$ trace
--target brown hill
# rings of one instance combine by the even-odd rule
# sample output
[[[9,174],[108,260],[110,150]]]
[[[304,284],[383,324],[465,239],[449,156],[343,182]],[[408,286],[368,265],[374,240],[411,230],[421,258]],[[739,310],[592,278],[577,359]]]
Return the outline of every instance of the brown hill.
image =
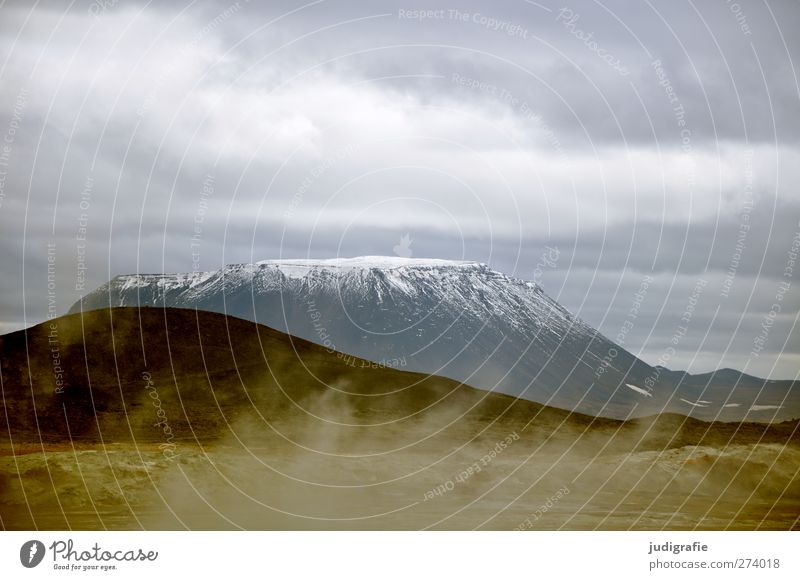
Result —
[[[426,424],[428,434],[441,439],[459,433],[453,445],[469,433],[476,437],[486,429],[523,430],[537,434],[537,440],[563,436],[616,435],[616,446],[658,449],[683,445],[789,441],[796,430],[797,421],[773,425],[708,423],[673,415],[623,422],[580,415],[508,396],[479,390],[445,378],[404,372],[338,353],[258,324],[214,313],[182,309],[116,308],[69,315],[0,338],[0,365],[4,412],[0,414],[0,438],[18,443],[78,441],[95,442],[163,442],[167,439],[209,441],[225,438],[244,416],[269,431],[271,422],[291,423],[299,438],[308,422],[338,427],[350,436],[378,440],[376,432],[392,431],[392,446],[419,442],[419,431],[405,439],[406,426]]]
[[[707,423],[669,414],[628,422],[593,418],[478,389],[447,379],[376,366],[244,320],[190,310],[120,308],[67,316],[0,338],[0,529],[472,529],[477,527],[497,529],[789,529],[796,527],[799,508],[797,421],[774,424]]]

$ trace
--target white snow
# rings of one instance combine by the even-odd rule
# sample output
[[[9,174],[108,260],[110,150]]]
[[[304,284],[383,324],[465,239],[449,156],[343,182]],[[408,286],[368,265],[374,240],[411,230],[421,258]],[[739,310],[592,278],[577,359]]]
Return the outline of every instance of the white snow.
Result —
[[[459,316],[463,315],[481,325],[488,323],[501,326],[504,332],[515,331],[526,341],[531,340],[536,328],[544,327],[546,331],[558,337],[577,332],[592,333],[592,329],[580,320],[572,316],[530,282],[498,272],[479,262],[391,256],[363,256],[354,258],[265,260],[252,264],[236,264],[211,272],[196,272],[184,274],[150,274],[119,276],[108,284],[118,292],[119,303],[133,303],[148,300],[155,305],[167,291],[170,304],[191,304],[201,299],[207,305],[225,290],[229,293],[241,290],[250,293],[271,291],[336,293],[348,304],[359,304],[372,300],[380,304],[397,292],[417,307],[421,318],[435,308],[444,308]],[[287,281],[309,287],[304,289],[284,287]],[[138,290],[147,288],[158,291],[141,297]],[[96,291],[101,297],[109,295],[107,288]],[[640,394],[648,396],[648,392],[640,390]]]
[[[652,397],[651,393],[645,389],[631,384],[626,383],[625,386],[639,393],[648,397]]]
[[[119,290],[122,291],[140,288],[144,288],[153,285],[163,290],[170,290],[193,287],[206,281],[218,272],[210,271],[212,272],[202,272],[159,274],[123,275],[116,278],[119,283]]]
[[[534,283],[494,270],[481,262],[390,256],[363,256],[354,258],[265,260],[252,264],[233,264],[216,271],[167,274],[147,274],[118,276],[74,306],[142,304],[200,308],[250,319],[258,315],[258,321],[282,330],[287,325],[285,305],[297,304],[301,308],[311,300],[318,300],[340,313],[337,330],[346,338],[353,324],[364,332],[371,330],[378,337],[404,332],[402,347],[410,352],[421,352],[432,344],[450,359],[456,331],[464,337],[464,349],[471,348],[474,337],[488,345],[497,339],[538,352],[551,353],[555,345],[565,345],[564,356],[573,356],[588,365],[581,352],[571,346],[605,339],[589,326],[563,308]],[[630,383],[623,383],[632,393],[623,390],[626,402],[640,400],[637,396],[661,400],[661,394]],[[703,400],[680,399],[679,408],[691,407],[721,409],[721,404]],[[369,358],[372,352],[364,334],[364,339],[353,338],[348,348]],[[741,407],[754,412],[781,408],[773,405],[752,405],[747,402],[726,404],[727,408]],[[727,397],[711,390],[707,396],[718,401]],[[514,352],[508,363],[511,368],[521,360]],[[447,335],[447,342],[437,343],[437,336]],[[296,327],[302,330],[305,319],[298,319]],[[377,348],[384,344],[376,339]],[[316,340],[313,334],[304,338]]]
[[[701,401],[693,402],[682,398],[679,400],[691,406],[704,408],[709,406],[708,405],[712,403],[708,401]]]
[[[289,271],[293,276],[300,277],[304,276],[312,269],[339,269],[348,270],[369,269],[373,268],[387,270],[399,268],[436,268],[470,266],[479,266],[479,262],[465,261],[455,261],[439,259],[432,259],[406,258],[394,256],[363,256],[350,258],[314,259],[287,259],[259,261],[255,263],[263,266],[275,266],[288,275]]]

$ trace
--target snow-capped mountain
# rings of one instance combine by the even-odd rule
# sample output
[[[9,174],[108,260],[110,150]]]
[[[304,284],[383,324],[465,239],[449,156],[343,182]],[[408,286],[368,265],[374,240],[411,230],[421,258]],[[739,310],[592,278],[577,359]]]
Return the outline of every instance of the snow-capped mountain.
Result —
[[[182,274],[139,274],[118,276],[74,305],[71,312],[119,305],[195,308],[252,320],[328,347],[347,359],[348,354],[400,369],[447,376],[479,388],[495,390],[582,413],[623,418],[670,410],[703,418],[770,420],[786,413],[785,385],[776,386],[774,381],[717,380],[693,381],[692,376],[649,366],[578,319],[545,294],[537,284],[503,274],[481,263],[392,257],[363,257],[325,260],[266,260],[254,264],[232,265],[217,271]]]

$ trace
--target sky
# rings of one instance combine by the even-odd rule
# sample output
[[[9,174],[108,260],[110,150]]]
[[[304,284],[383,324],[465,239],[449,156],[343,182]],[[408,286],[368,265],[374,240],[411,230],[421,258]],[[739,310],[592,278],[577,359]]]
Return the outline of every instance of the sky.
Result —
[[[485,262],[506,273],[537,282],[560,303],[647,362],[696,373],[726,367],[773,378],[800,378],[800,261],[800,81],[800,5],[795,1],[624,2],[511,0],[503,2],[138,2],[127,0],[1,3],[0,15],[0,333],[22,328],[65,313],[77,299],[118,274],[213,270],[225,265],[266,259],[404,254]]]

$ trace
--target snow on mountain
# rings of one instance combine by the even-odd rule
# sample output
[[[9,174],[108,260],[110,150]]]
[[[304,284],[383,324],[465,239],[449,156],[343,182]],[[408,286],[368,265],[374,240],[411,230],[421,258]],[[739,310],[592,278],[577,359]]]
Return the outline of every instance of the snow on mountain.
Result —
[[[736,381],[708,379],[707,383],[691,382],[692,375],[651,367],[609,340],[561,307],[534,283],[509,276],[477,262],[368,256],[358,258],[318,260],[288,259],[233,265],[214,271],[183,274],[139,274],[118,276],[80,301],[71,311],[117,306],[146,306],[198,308],[252,320],[339,351],[405,370],[444,375],[483,389],[496,390],[579,412],[620,418],[671,410],[704,418],[738,419],[757,402],[761,405],[782,405],[780,394],[785,387],[758,390],[759,383],[749,382],[736,392]],[[701,407],[684,402],[700,399],[717,402]]]

